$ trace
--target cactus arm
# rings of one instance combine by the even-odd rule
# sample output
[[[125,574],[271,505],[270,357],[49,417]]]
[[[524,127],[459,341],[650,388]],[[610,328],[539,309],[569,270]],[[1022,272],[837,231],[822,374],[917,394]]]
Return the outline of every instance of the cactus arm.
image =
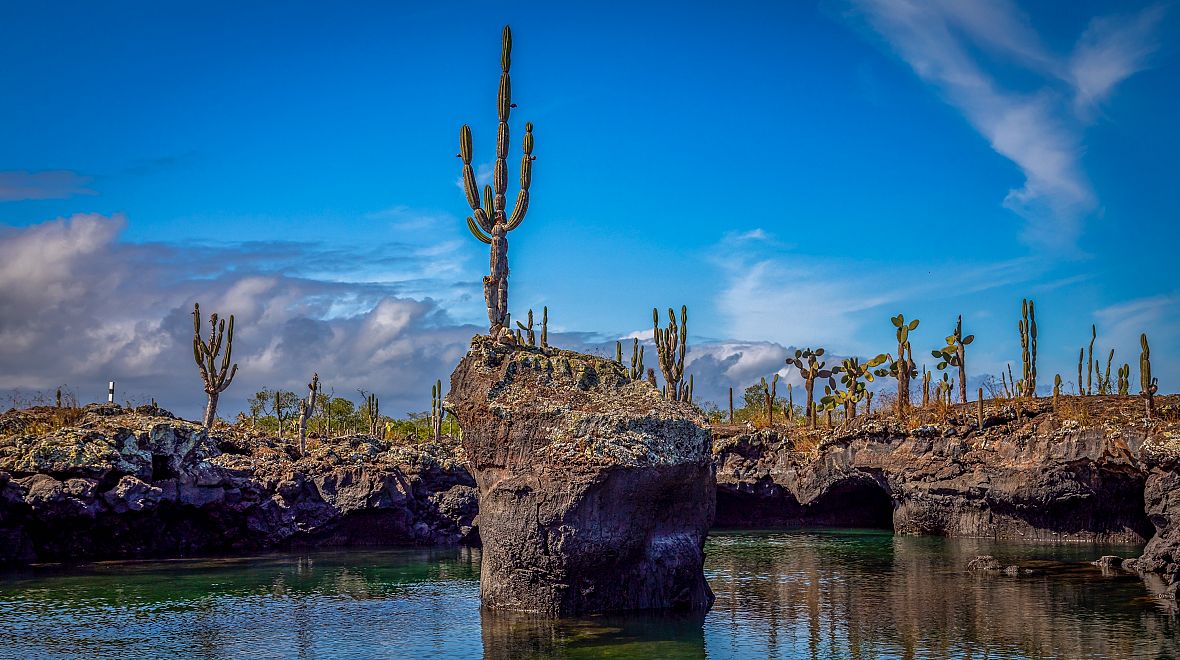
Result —
[[[476,224],[472,217],[467,217],[467,226],[472,235],[481,242],[490,245],[492,241],[491,237],[484,234]]]

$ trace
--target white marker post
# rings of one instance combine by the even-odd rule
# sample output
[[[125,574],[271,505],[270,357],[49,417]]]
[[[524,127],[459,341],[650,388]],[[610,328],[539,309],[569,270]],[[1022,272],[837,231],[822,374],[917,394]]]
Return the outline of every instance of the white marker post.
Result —
[[[114,381],[109,381],[108,388],[108,403],[113,403],[114,401],[115,384]]]

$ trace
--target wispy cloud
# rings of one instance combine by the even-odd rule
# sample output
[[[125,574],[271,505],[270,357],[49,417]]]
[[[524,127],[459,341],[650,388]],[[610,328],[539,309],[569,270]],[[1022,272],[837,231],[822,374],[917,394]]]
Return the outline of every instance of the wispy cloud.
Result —
[[[62,199],[78,195],[93,195],[97,193],[87,187],[92,179],[69,170],[32,171],[12,171],[0,172],[0,201],[10,201],[56,199]]]
[[[870,25],[921,78],[935,87],[951,105],[955,106],[996,151],[1017,165],[1026,177],[1023,187],[1008,191],[1003,204],[1029,221],[1025,237],[1036,244],[1070,248],[1076,239],[1082,218],[1097,208],[1097,197],[1081,166],[1083,130],[1096,105],[1109,97],[1116,84],[1143,68],[1155,47],[1154,32],[1163,15],[1163,7],[1155,6],[1128,17],[1095,18],[1071,54],[1061,55],[1048,51],[1024,14],[1007,0],[979,2],[896,0],[851,0]],[[985,66],[985,56],[999,57],[1039,77],[1041,88],[1030,91],[1017,84],[1008,85]]]
[[[1031,257],[975,264],[958,261],[950,267],[879,260],[816,258],[783,250],[767,234],[763,250],[750,243],[735,243],[727,237],[713,248],[713,262],[723,277],[715,303],[732,338],[764,337],[785,345],[805,346],[810,345],[841,346],[848,350],[860,350],[860,329],[870,316],[863,313],[893,303],[951,294],[962,295],[1031,280],[1044,272],[1044,265]]]
[[[1164,6],[1156,5],[1132,15],[1094,18],[1079,40],[1069,63],[1069,78],[1075,90],[1075,108],[1082,117],[1088,117],[1096,105],[1105,101],[1120,82],[1147,67],[1149,58],[1159,47],[1156,27],[1164,17]]]

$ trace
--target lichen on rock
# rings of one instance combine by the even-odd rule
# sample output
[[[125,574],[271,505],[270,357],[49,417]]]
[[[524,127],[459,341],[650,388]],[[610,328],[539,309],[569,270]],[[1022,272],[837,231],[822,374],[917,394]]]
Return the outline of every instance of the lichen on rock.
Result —
[[[562,616],[632,609],[674,608],[704,611],[714,600],[703,575],[703,544],[714,514],[714,486],[710,435],[700,412],[688,404],[665,399],[647,382],[631,382],[620,363],[558,349],[506,346],[478,336],[452,376],[447,404],[463,428],[463,446],[479,490],[482,552],[481,595],[485,607]]]

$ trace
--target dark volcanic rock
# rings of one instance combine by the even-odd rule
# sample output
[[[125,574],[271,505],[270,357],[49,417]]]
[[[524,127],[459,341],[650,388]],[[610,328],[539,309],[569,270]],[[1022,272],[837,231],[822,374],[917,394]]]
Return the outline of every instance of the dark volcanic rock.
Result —
[[[560,616],[622,610],[669,608],[705,611],[714,598],[703,576],[703,544],[714,514],[714,485],[709,436],[700,413],[687,404],[668,401],[646,382],[629,382],[620,365],[604,359],[557,350],[504,346],[477,337],[452,376],[448,405],[464,428],[463,445],[479,489],[479,531],[482,543],[481,596],[485,607]]]
[[[1156,532],[1144,549],[1144,554],[1127,567],[1137,571],[1159,573],[1168,585],[1166,592],[1175,599],[1180,591],[1180,442],[1174,437],[1152,445],[1147,453],[1150,467],[1146,481],[1144,496],[1146,512]]]
[[[990,405],[982,432],[975,421],[975,405],[953,407],[944,415],[931,408],[915,411],[906,423],[878,414],[830,429],[811,432],[790,426],[753,431],[723,426],[713,430],[718,489],[717,522],[718,526],[817,525],[888,527],[899,533],[993,538],[1011,540],[1149,543],[1134,569],[1160,574],[1174,585],[1180,583],[1180,430],[1175,418],[1162,415],[1145,426],[1141,401],[1134,397],[1065,397],[1057,414],[1050,400],[1024,401],[1019,407]],[[1177,397],[1161,397],[1161,409]]]
[[[299,546],[456,543],[472,539],[476,505],[472,480],[459,462],[458,446],[399,446],[364,436],[311,440],[307,457],[292,459],[291,443],[221,431],[212,439],[197,425],[157,414],[157,409],[123,410],[110,405],[87,407],[70,425],[50,430],[55,410],[11,411],[0,417],[0,563],[213,553]],[[235,453],[222,453],[220,445],[233,446]]]

